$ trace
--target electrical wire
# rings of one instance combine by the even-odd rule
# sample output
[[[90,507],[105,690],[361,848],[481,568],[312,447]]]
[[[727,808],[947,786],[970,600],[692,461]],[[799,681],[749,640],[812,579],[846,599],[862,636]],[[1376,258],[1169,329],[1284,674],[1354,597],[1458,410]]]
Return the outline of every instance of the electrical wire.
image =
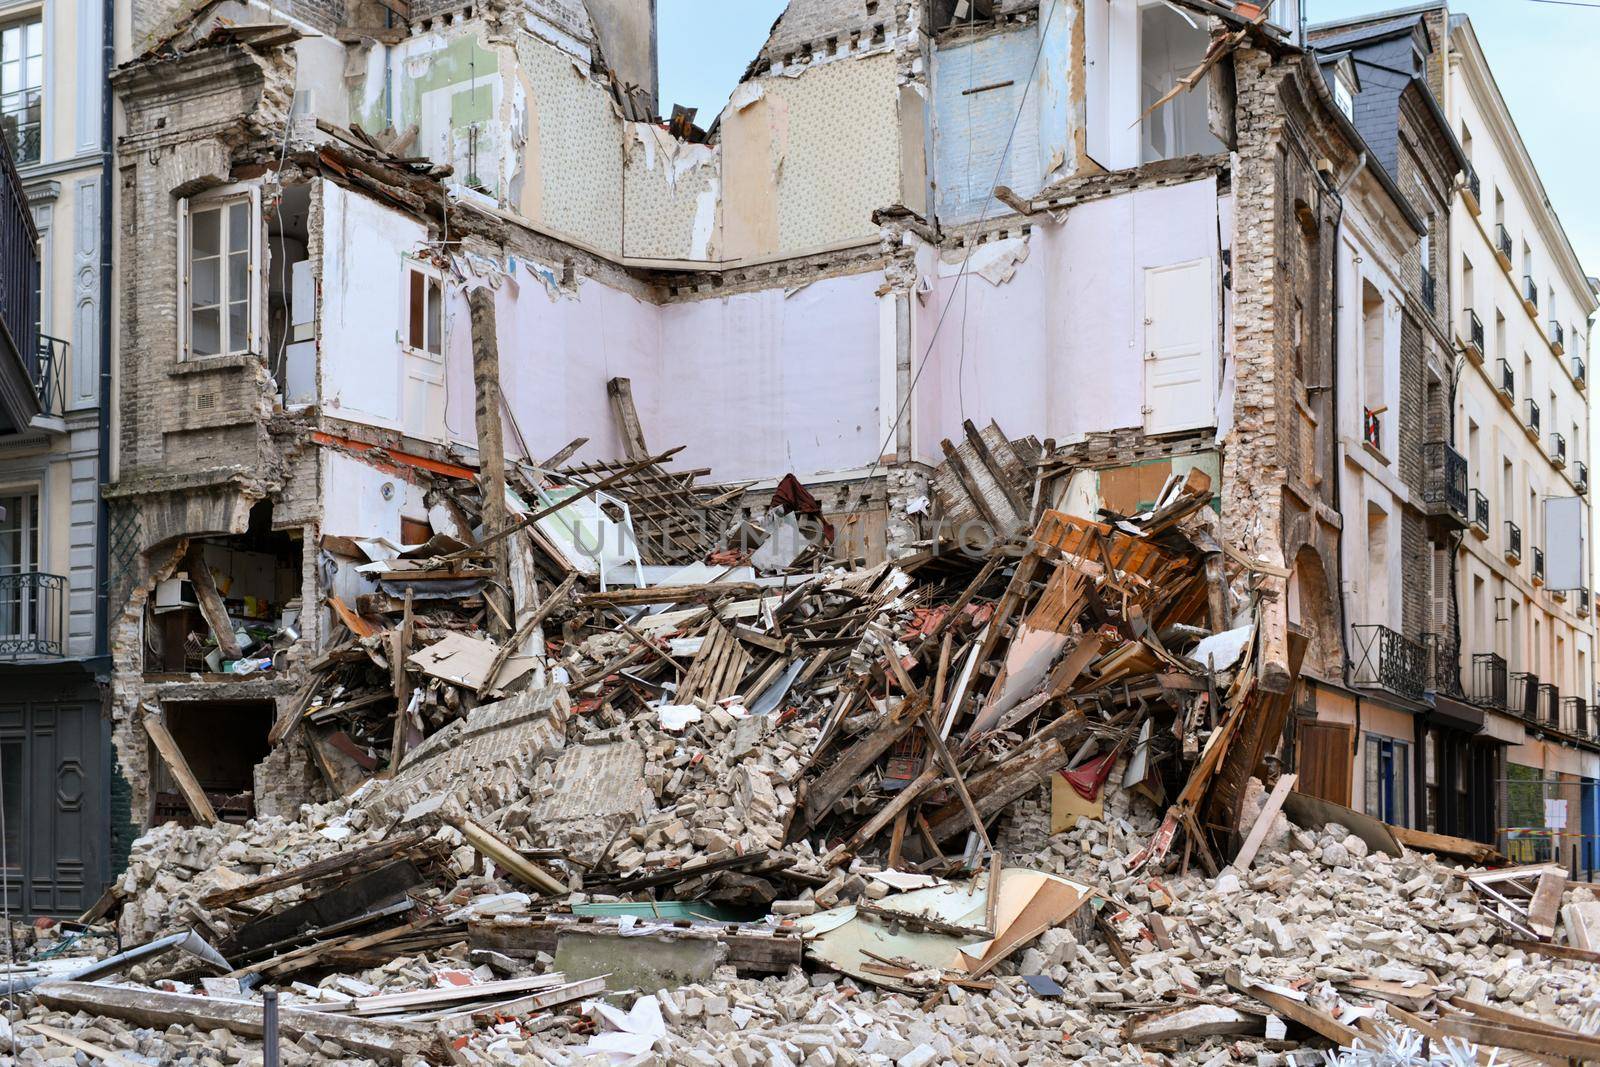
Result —
[[[1039,42],[1013,119],[981,212],[970,231],[975,235],[986,220],[994,199],[994,190],[999,184],[1029,94],[1054,16],[1062,0],[1053,0],[1044,20],[1040,23]],[[934,346],[954,301],[949,299],[944,305],[920,362],[883,442],[878,449],[865,480],[870,481],[881,465],[884,451],[894,439],[919,381],[928,364]],[[969,241],[954,284],[958,286],[966,286],[970,261],[976,242]],[[868,494],[864,495],[849,516],[853,518],[866,503]],[[958,379],[958,397],[962,386]]]

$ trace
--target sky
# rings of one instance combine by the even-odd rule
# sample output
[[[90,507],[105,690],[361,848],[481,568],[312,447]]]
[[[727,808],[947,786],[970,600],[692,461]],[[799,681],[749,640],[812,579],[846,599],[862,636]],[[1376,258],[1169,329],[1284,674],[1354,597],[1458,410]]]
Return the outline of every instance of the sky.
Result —
[[[1600,50],[1592,42],[1600,41],[1600,0],[1453,0],[1452,11],[1470,16],[1500,87],[1553,204],[1587,273],[1600,276],[1600,211],[1589,197],[1600,163]],[[698,108],[697,124],[708,128],[763,43],[785,0],[658,0],[661,111],[667,115],[675,102]],[[1403,0],[1306,0],[1309,21],[1316,23],[1404,6]],[[1568,47],[1552,47],[1552,42],[1566,42]]]

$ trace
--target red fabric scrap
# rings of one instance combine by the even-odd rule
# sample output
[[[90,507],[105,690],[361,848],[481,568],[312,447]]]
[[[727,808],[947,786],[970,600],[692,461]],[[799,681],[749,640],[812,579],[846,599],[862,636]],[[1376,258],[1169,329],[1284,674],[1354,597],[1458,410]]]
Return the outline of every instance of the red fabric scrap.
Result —
[[[1086,800],[1093,801],[1098,797],[1111,772],[1116,752],[1112,751],[1088,761],[1074,769],[1059,772],[1078,795]]]
[[[835,534],[834,527],[824,519],[820,504],[816,499],[792,473],[786,475],[778,484],[771,500],[771,505],[787,512],[815,518],[820,522],[823,535],[824,543],[832,544]]]

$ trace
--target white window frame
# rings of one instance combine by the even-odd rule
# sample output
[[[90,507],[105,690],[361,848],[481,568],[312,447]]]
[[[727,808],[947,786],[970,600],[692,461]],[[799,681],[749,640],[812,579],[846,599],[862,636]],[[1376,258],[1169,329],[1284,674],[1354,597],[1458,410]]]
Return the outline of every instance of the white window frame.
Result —
[[[400,305],[401,319],[397,335],[402,348],[408,353],[442,364],[445,358],[444,353],[446,337],[446,292],[443,273],[439,268],[425,260],[408,255],[404,259],[404,268],[402,272]],[[423,276],[426,280],[424,286],[424,301],[430,286],[436,286],[439,300],[439,351],[435,352],[426,347],[427,320],[425,307],[423,321],[424,345],[420,347],[411,344],[410,334],[411,318],[412,278],[414,274]]]
[[[179,204],[178,247],[178,357],[180,361],[203,361],[256,353],[262,348],[263,331],[262,256],[262,222],[260,185],[239,183],[220,187],[195,196],[181,199]],[[246,348],[239,350],[228,349],[218,353],[199,356],[192,354],[190,333],[192,313],[190,302],[191,216],[196,209],[222,208],[237,202],[249,202],[248,296]],[[222,337],[227,337],[227,271],[225,261],[219,273],[220,297],[219,327]]]
[[[26,161],[17,160],[17,168],[25,170],[50,161],[54,158],[50,144],[52,94],[48,91],[52,70],[53,33],[47,5],[40,3],[0,13],[0,31],[38,23],[40,39],[40,79],[37,87],[40,97],[39,142],[37,157]],[[25,77],[27,58],[25,51],[21,61]]]

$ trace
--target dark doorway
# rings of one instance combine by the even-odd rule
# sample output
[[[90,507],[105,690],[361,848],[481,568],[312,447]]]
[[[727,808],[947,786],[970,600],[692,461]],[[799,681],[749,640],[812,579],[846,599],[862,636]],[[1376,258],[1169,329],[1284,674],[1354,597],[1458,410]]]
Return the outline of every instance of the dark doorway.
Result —
[[[109,809],[110,747],[98,686],[80,670],[47,670],[12,666],[0,670],[7,698],[0,702],[0,810],[4,823],[0,888],[13,915],[78,915],[95,902],[109,877]]]
[[[241,822],[254,816],[254,769],[271,752],[267,737],[276,714],[273,701],[191,701],[162,703],[166,725],[190,769],[221,819]],[[190,810],[176,781],[152,746],[149,759],[154,775],[152,823],[192,821]]]

